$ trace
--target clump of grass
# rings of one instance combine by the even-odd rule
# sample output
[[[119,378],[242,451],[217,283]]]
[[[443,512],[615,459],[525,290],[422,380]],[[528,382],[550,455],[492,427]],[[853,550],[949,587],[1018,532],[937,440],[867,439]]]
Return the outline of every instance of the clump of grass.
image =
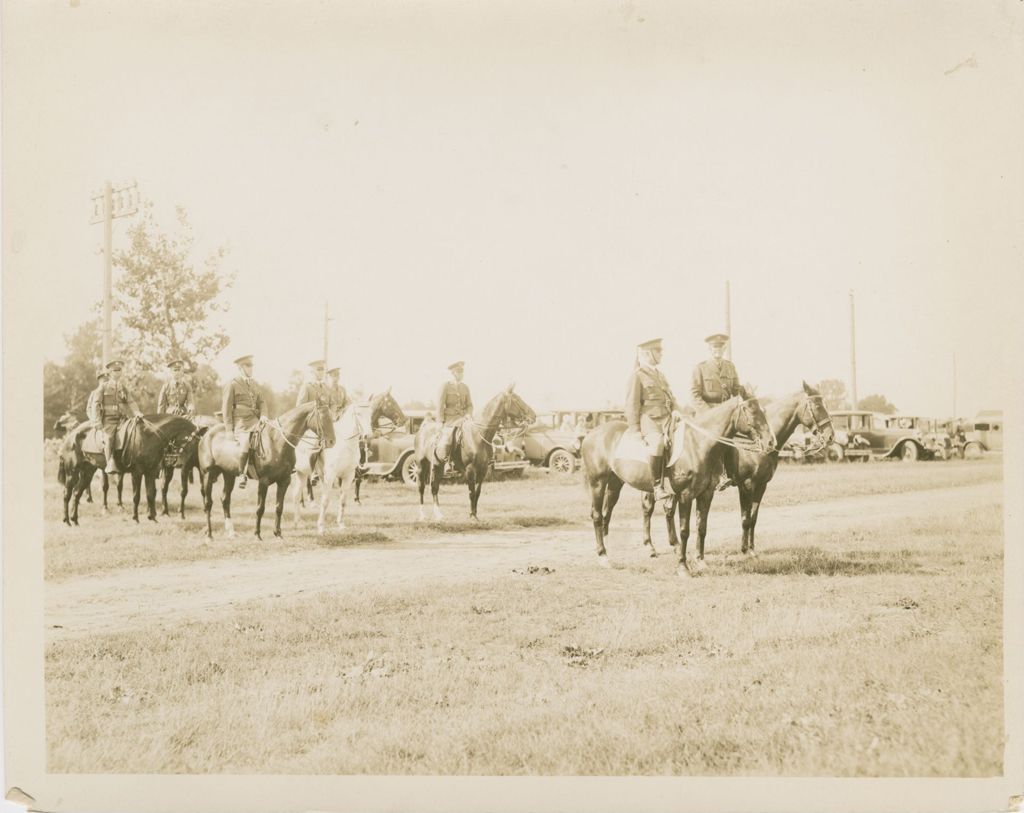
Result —
[[[910,552],[905,550],[892,551],[880,550],[829,551],[816,547],[775,549],[754,559],[742,560],[739,564],[741,572],[763,575],[853,576],[885,573],[894,574],[914,573],[920,569],[920,564]]]

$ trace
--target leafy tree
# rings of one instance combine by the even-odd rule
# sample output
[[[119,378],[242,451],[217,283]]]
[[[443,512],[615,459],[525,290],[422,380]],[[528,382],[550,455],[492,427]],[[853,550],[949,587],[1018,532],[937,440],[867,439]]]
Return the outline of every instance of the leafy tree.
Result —
[[[858,403],[858,409],[867,410],[888,415],[894,414],[898,411],[896,406],[889,402],[885,396],[878,394],[871,394],[862,399]]]
[[[219,248],[204,260],[200,268],[196,267],[191,256],[194,240],[185,209],[177,207],[177,233],[170,235],[161,231],[154,218],[151,204],[147,204],[142,217],[128,229],[130,248],[113,253],[113,262],[122,272],[116,288],[115,305],[123,326],[130,333],[130,359],[136,361],[142,370],[162,371],[168,356],[180,357],[193,362],[210,361],[228,344],[228,335],[208,324],[210,315],[228,308],[220,297],[233,282],[233,278],[222,273],[221,265],[227,249]]]
[[[78,326],[73,333],[65,335],[67,355],[63,364],[48,362],[44,365],[43,377],[44,381],[43,404],[44,436],[49,437],[62,434],[53,429],[55,421],[66,411],[70,411],[83,421],[86,417],[85,411],[89,394],[97,387],[96,373],[101,367],[101,351],[102,345],[100,320],[94,318]]]
[[[845,383],[839,379],[825,379],[820,382],[817,387],[818,391],[822,395],[826,408],[830,410],[850,409],[850,403],[847,397]]]

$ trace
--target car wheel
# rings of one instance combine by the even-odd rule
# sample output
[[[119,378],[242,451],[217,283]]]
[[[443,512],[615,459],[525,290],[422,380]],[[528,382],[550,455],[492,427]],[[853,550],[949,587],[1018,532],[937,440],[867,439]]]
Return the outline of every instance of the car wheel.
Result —
[[[904,462],[915,462],[920,458],[920,453],[917,444],[911,441],[906,441],[901,445],[900,456]]]
[[[980,444],[976,442],[968,442],[964,448],[963,453],[964,459],[980,459],[983,455],[983,450]]]
[[[845,456],[845,452],[843,446],[837,443],[831,443],[826,451],[826,460],[829,462],[841,462]]]
[[[406,485],[415,487],[418,483],[419,475],[419,462],[414,454],[410,453],[405,457],[400,466],[402,480]]]
[[[568,474],[573,472],[575,468],[575,459],[570,453],[563,449],[556,449],[550,455],[548,461],[548,466],[550,470],[561,474]]]

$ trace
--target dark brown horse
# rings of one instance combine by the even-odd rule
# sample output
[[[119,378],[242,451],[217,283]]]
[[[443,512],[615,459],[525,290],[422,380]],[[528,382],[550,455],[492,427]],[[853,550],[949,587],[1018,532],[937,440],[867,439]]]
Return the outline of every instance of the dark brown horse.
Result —
[[[778,453],[762,453],[739,446],[725,449],[724,457],[725,469],[739,493],[742,523],[742,554],[754,555],[754,537],[759,510],[765,491],[775,472],[778,462]],[[789,439],[798,424],[812,431],[821,449],[827,447],[834,435],[831,419],[820,394],[806,383],[802,381],[802,390],[770,404],[765,411],[770,426],[775,435],[780,450]],[[703,545],[697,559],[703,562]]]
[[[451,453],[451,462],[457,470],[465,475],[469,493],[471,518],[477,519],[477,508],[482,486],[493,457],[493,440],[499,428],[504,424],[524,427],[533,423],[536,417],[534,412],[513,390],[515,385],[511,385],[490,400],[483,409],[482,420],[478,423],[471,414],[462,419],[457,425]],[[434,520],[444,519],[438,501],[439,488],[444,474],[445,462],[439,462],[434,453],[434,448],[442,426],[439,422],[431,420],[423,422],[414,440],[414,454],[419,464],[418,486],[420,502],[419,519],[425,521],[424,496],[426,485],[430,482],[433,505]]]
[[[722,470],[722,450],[739,431],[748,434],[765,450],[772,448],[774,443],[765,415],[757,401],[743,393],[694,417],[681,419],[672,434],[672,453],[666,472],[674,497],[664,505],[669,544],[676,547],[675,506],[679,506],[682,535],[679,560],[681,574],[689,574],[685,551],[692,502],[715,488]],[[650,536],[650,520],[654,510],[653,479],[645,449],[626,456],[615,451],[627,429],[625,421],[612,421],[598,427],[587,435],[583,442],[581,452],[585,483],[591,498],[591,515],[595,533],[597,554],[602,565],[608,565],[604,539],[609,530],[611,516],[625,482],[642,492],[644,543],[650,550],[651,557],[657,555]],[[702,523],[706,529],[706,515]]]
[[[133,487],[133,520],[139,522],[138,511],[141,496],[141,483],[145,480],[149,520],[156,522],[156,478],[164,452],[169,444],[194,432],[196,427],[185,418],[164,414],[154,414],[128,420],[123,429],[123,447],[118,455],[121,468],[131,475]],[[89,443],[94,441],[91,424],[85,424],[66,437],[61,447],[58,478],[64,486],[64,524],[78,526],[78,510],[81,497],[97,469],[103,469],[107,463],[104,454],[96,448],[89,448]],[[108,480],[104,477],[104,504],[105,508]],[[73,505],[69,516],[69,506],[73,495]]]
[[[315,402],[307,402],[289,411],[273,421],[262,421],[254,432],[249,461],[258,481],[258,503],[256,517],[255,536],[261,540],[261,522],[270,485],[276,484],[276,512],[274,536],[281,537],[281,521],[285,497],[296,462],[296,446],[307,431],[311,431],[327,446],[333,445],[335,437],[330,408],[325,404],[318,407]],[[212,521],[213,489],[218,476],[223,475],[224,483],[221,500],[224,514],[225,530],[229,537],[234,537],[234,528],[230,513],[231,494],[237,477],[240,473],[240,453],[239,446],[232,433],[221,423],[206,431],[199,444],[198,457],[203,485],[204,503],[207,519],[207,538],[212,538]]]
[[[169,509],[167,497],[174,470],[180,468],[180,517],[185,520],[185,502],[193,470],[198,469],[198,448],[201,437],[212,427],[219,423],[215,417],[203,415],[197,415],[192,419],[197,429],[194,434],[184,439],[180,444],[173,444],[168,448],[161,466],[162,472],[162,515],[169,516]],[[200,492],[202,495],[202,474],[200,470]]]

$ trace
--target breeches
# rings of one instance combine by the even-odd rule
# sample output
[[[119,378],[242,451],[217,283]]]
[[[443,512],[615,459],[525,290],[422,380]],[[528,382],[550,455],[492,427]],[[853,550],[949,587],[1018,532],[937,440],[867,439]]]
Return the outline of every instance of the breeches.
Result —
[[[652,455],[660,455],[665,453],[665,439],[668,427],[668,418],[660,419],[655,419],[645,415],[640,415],[640,432],[646,444],[650,449]]]
[[[237,441],[240,447],[240,452],[243,454],[249,453],[252,429],[239,427],[236,426],[233,431],[235,440]]]

